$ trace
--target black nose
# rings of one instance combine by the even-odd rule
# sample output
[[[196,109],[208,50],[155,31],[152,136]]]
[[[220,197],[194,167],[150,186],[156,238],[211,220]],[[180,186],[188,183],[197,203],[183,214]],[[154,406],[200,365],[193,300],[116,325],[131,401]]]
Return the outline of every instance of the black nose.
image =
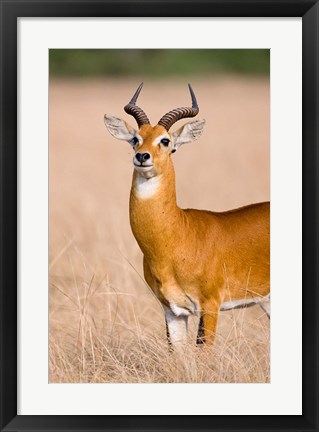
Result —
[[[151,157],[149,153],[147,152],[145,153],[136,153],[136,155],[135,156],[138,162],[142,163],[146,161]]]

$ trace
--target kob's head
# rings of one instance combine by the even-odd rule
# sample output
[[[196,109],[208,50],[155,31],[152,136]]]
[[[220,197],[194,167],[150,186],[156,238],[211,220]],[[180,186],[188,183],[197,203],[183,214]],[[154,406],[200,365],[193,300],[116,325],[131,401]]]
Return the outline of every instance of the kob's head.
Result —
[[[130,102],[124,108],[125,111],[134,117],[137,122],[138,130],[132,127],[122,119],[106,114],[104,117],[105,124],[108,130],[115,138],[129,142],[135,152],[133,160],[134,169],[140,174],[147,178],[153,177],[163,172],[167,163],[168,158],[182,145],[193,141],[200,137],[204,128],[205,120],[197,120],[187,123],[172,134],[169,130],[174,123],[183,118],[195,117],[200,111],[192,88],[189,83],[189,89],[192,101],[192,107],[185,107],[177,108],[165,114],[153,128],[150,123],[149,119],[143,110],[135,104],[143,84],[141,84],[138,88]]]

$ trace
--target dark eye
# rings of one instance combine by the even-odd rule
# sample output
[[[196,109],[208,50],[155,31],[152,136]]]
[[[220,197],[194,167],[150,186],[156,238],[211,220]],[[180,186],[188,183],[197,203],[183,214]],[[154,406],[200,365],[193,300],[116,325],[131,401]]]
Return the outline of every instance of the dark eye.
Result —
[[[161,141],[161,142],[164,146],[168,146],[170,141],[169,139],[165,138],[164,137]]]
[[[134,146],[139,143],[139,141],[137,137],[135,137],[137,136],[133,137],[131,141],[133,146]]]

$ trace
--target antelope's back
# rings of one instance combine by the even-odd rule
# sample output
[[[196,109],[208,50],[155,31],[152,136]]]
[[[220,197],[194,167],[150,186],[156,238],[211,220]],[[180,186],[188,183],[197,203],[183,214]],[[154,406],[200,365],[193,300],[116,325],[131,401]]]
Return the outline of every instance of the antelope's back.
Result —
[[[220,219],[224,234],[224,245],[222,245],[221,255],[229,274],[235,285],[245,283],[251,287],[253,293],[255,291],[261,295],[266,295],[269,291],[270,267],[270,202],[265,202],[244,207],[220,214]]]

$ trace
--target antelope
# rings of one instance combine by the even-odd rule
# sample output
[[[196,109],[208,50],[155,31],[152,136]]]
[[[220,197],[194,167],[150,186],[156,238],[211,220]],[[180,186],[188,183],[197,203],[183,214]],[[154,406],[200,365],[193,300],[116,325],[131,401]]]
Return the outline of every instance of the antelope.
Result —
[[[224,212],[216,212],[194,209],[183,209],[177,206],[174,168],[171,156],[181,146],[197,139],[202,135],[205,120],[196,120],[185,124],[174,132],[169,132],[172,125],[180,119],[195,117],[200,110],[193,90],[188,84],[193,107],[183,107],[171,110],[162,117],[155,126],[151,126],[149,119],[143,110],[137,106],[136,102],[142,88],[143,82],[124,109],[126,113],[134,117],[138,126],[136,130],[122,119],[106,114],[104,118],[106,127],[113,137],[129,142],[134,151],[133,163],[134,169],[130,197],[129,213],[131,229],[143,254],[143,266],[145,280],[161,303],[165,314],[168,343],[174,346],[184,346],[187,341],[187,328],[188,318],[193,315],[199,316],[197,343],[211,345],[215,338],[219,311],[259,304],[270,317],[270,202],[254,204]]]

